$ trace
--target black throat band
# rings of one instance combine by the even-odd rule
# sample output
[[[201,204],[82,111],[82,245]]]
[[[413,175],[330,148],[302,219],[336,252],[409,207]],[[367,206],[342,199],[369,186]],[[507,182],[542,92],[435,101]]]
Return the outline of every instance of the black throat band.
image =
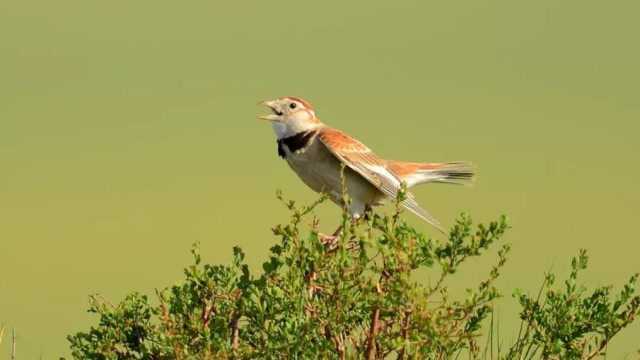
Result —
[[[299,150],[307,147],[314,137],[318,131],[303,131],[294,135],[277,140],[278,150],[278,155],[283,158],[287,157],[284,147],[285,145],[290,152],[295,152]]]

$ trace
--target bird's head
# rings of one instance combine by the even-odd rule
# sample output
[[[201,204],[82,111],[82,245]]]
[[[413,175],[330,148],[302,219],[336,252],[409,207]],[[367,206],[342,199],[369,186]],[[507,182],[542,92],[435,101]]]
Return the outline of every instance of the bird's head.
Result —
[[[316,116],[313,106],[307,101],[303,99],[289,96],[272,100],[264,101],[259,104],[267,106],[272,113],[258,117],[261,119],[270,121],[278,138],[282,138],[294,135],[300,132],[314,129],[322,125],[320,121]]]

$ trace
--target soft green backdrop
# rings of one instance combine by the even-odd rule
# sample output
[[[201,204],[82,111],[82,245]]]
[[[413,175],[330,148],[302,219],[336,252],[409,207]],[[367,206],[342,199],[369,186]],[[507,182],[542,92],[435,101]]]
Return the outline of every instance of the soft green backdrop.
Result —
[[[273,135],[268,125],[255,120],[258,100],[293,94],[313,101],[322,120],[357,136],[384,157],[412,160],[473,160],[481,172],[476,188],[429,186],[415,190],[421,202],[447,225],[463,209],[484,222],[506,212],[514,227],[507,237],[514,247],[502,285],[507,295],[500,305],[501,332],[510,338],[516,317],[512,288],[536,289],[546,269],[566,273],[568,257],[584,246],[593,257],[588,284],[620,283],[640,268],[638,226],[640,209],[639,170],[640,99],[639,1],[515,0],[359,2],[327,1],[157,1],[2,0],[0,12],[0,323],[17,330],[19,359],[52,358],[67,354],[65,334],[86,328],[96,320],[85,312],[88,294],[97,292],[115,301],[132,289],[148,292],[179,280],[192,242],[201,241],[206,261],[228,262],[233,244],[243,245],[256,268],[273,242],[269,227],[285,218],[286,212],[274,199],[275,188],[283,188],[289,197],[307,201],[315,198],[277,156]],[[622,358],[640,348],[639,323],[612,344],[612,358]],[[459,275],[470,284],[488,271],[486,260],[468,267]],[[336,210],[328,204],[320,212],[330,230]],[[6,339],[0,350],[2,359],[9,351]],[[410,218],[427,232],[432,229]]]

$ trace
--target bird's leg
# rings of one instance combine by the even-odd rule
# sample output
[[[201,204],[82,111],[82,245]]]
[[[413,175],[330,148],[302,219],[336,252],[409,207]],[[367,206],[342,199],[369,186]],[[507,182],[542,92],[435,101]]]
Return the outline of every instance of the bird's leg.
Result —
[[[365,206],[364,213],[364,217],[363,217],[365,221],[369,221],[371,218],[373,209],[372,209],[371,205],[367,204]]]
[[[332,235],[333,237],[337,237],[340,233],[342,230],[343,226],[341,224],[334,232]]]
[[[320,241],[331,250],[335,248],[337,244],[337,240],[344,226],[340,225],[332,235],[328,235],[320,233],[319,236]],[[357,224],[358,222],[363,220],[365,221],[369,221],[372,213],[372,209],[370,205],[366,204],[364,209],[363,216],[357,215],[353,216],[351,220],[353,224]],[[351,244],[350,249],[358,248],[352,244]],[[350,240],[354,240],[353,236]]]

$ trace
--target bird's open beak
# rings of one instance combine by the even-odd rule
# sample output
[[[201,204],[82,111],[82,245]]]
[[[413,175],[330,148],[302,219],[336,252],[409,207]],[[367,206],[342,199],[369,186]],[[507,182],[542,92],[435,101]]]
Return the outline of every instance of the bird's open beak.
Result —
[[[258,103],[258,105],[262,105],[267,107],[273,112],[270,114],[258,116],[258,119],[265,120],[273,122],[278,122],[282,121],[282,112],[280,112],[277,108],[275,101],[263,101]]]

